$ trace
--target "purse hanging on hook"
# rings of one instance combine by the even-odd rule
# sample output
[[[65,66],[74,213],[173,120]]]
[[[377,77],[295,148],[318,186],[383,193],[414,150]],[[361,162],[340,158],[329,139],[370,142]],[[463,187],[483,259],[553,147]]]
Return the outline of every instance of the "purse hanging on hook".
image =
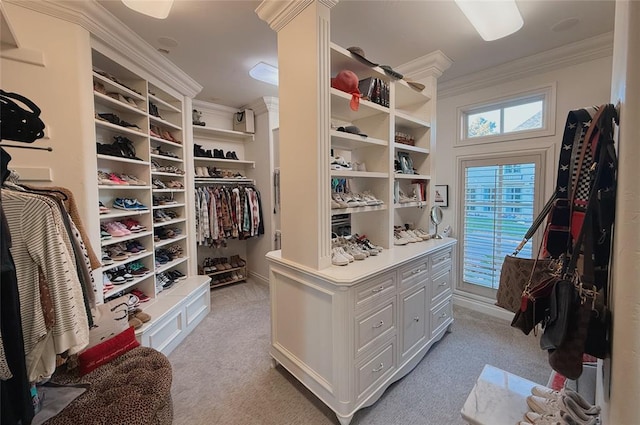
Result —
[[[28,143],[32,143],[36,140],[43,137],[45,125],[39,116],[41,111],[31,100],[21,95],[0,90],[0,138],[3,140],[10,140]],[[26,106],[28,110],[17,104],[14,99]]]

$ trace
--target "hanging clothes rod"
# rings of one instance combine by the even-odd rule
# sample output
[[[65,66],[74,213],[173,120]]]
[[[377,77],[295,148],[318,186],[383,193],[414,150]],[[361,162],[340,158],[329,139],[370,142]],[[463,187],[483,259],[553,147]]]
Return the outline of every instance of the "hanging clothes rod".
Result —
[[[14,145],[6,144],[2,143],[4,144],[0,144],[0,147],[7,148],[17,148],[24,149],[41,150],[45,150],[50,152],[54,151],[52,147],[43,147],[23,145]]]
[[[239,184],[246,184],[255,185],[255,181],[247,179],[236,179],[214,178],[196,178],[195,181],[196,184],[226,184],[230,185]]]

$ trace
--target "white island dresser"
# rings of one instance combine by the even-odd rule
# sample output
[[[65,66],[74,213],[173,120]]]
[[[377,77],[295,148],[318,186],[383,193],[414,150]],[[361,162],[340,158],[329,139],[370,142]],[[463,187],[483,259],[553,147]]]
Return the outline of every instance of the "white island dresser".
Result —
[[[270,353],[275,365],[279,363],[336,413],[341,424],[348,425],[356,411],[374,403],[388,386],[410,372],[420,361],[434,343],[441,339],[453,321],[452,312],[452,283],[454,279],[455,239],[446,238],[439,240],[434,239],[384,251],[377,256],[342,267],[335,266],[315,271],[282,258],[279,250],[267,254],[270,265],[271,327],[272,332]]]

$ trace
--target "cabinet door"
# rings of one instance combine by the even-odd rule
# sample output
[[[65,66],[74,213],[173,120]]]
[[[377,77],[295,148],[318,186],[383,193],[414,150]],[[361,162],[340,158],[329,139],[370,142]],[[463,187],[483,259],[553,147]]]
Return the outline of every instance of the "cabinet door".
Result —
[[[416,291],[402,296],[402,322],[403,326],[402,341],[402,355],[403,357],[415,347],[419,342],[424,340],[428,327],[426,321],[426,306],[427,294],[426,287],[423,286]]]

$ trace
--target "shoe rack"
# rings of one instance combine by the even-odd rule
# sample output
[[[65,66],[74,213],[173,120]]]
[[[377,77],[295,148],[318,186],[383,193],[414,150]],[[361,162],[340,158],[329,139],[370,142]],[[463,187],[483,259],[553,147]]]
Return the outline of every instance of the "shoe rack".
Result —
[[[96,143],[110,145],[118,137],[127,139],[135,154],[124,157],[97,153],[97,169],[108,174],[129,175],[140,181],[139,185],[107,184],[101,180],[97,186],[100,202],[111,211],[100,215],[101,226],[134,219],[143,227],[141,231],[101,240],[102,249],[106,249],[119,243],[135,242],[143,248],[127,258],[102,267],[103,278],[124,269],[131,269],[132,264],[139,263],[149,271],[103,292],[103,300],[139,289],[154,300],[159,298],[166,280],[157,278],[161,273],[176,270],[187,276],[188,244],[185,188],[183,132],[183,106],[182,101],[97,51],[92,50]],[[135,199],[147,208],[136,210],[126,210],[114,208],[114,201],[119,198]],[[161,264],[156,260],[157,249],[170,249],[183,255]],[[141,308],[153,303],[142,303]],[[179,281],[172,286],[179,286]]]
[[[193,164],[196,187],[206,186],[255,184],[254,180],[248,177],[251,169],[255,168],[255,161],[248,159],[245,154],[245,144],[254,142],[254,134],[230,129],[235,111],[237,110],[194,100],[193,108],[203,113],[200,122],[206,125],[193,124],[194,151]],[[248,274],[246,247],[247,240],[228,238],[222,246],[214,247],[203,245],[197,245],[198,273],[211,277],[210,287],[215,288],[247,280]]]
[[[384,203],[378,205],[331,209],[331,216],[350,214],[352,233],[365,234],[373,242],[388,248],[393,248],[393,227],[408,225],[429,230],[428,214],[431,164],[431,122],[435,108],[428,89],[416,91],[404,81],[391,79],[381,68],[366,66],[347,50],[331,42],[330,48],[332,77],[344,69],[353,70],[360,80],[370,77],[379,79],[387,83],[390,89],[389,107],[360,98],[358,111],[353,111],[350,106],[351,95],[334,88],[330,88],[331,128],[330,133],[332,157],[340,157],[351,164],[352,170],[330,170],[332,197],[336,187],[343,187],[346,179],[348,190],[353,193],[368,193]],[[337,129],[349,125],[357,126],[361,134],[344,132]],[[396,172],[396,166],[402,159],[410,167]],[[385,227],[380,223],[389,223]]]

